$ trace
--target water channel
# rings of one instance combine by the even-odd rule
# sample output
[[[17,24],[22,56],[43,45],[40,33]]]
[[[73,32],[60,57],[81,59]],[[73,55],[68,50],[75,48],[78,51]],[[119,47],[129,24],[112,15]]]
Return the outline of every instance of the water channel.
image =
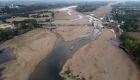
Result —
[[[0,64],[7,62],[11,60],[15,60],[16,58],[12,53],[11,49],[7,48],[6,48],[0,51]]]
[[[93,39],[94,41],[99,31],[98,29],[94,29],[93,33],[85,39],[86,38],[82,39],[84,38],[79,38],[69,42],[66,42],[62,41],[62,40],[59,36],[58,40],[57,40],[53,50],[52,51],[47,57],[40,62],[33,73],[30,77],[29,80],[63,80],[63,79],[59,74],[59,73],[61,70],[63,66],[69,58],[71,58],[74,53],[83,46],[88,43],[93,41]],[[70,50],[70,46],[74,44],[76,44],[76,45],[73,50]]]

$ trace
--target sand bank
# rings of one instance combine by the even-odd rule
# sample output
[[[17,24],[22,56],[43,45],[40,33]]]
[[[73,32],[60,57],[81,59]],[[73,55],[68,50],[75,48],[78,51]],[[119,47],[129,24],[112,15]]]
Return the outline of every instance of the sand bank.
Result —
[[[0,65],[0,67],[6,67],[6,69],[1,73],[3,73],[2,78],[6,78],[3,80],[28,80],[29,77],[35,68],[37,64],[49,54],[53,48],[54,45],[57,38],[56,37],[54,34],[44,29],[36,29],[34,30],[33,30],[29,32],[24,34],[17,37],[15,37],[15,38],[5,42],[6,43],[1,44],[1,49],[7,47],[9,47],[13,49],[13,54],[15,54],[17,59],[13,61],[8,62]]]
[[[65,64],[61,73],[63,73],[68,70],[70,70],[70,75],[78,76],[80,78],[84,78],[87,80],[140,80],[139,72],[138,71],[135,65],[128,55],[122,50],[121,49],[116,47],[111,43],[110,38],[113,37],[114,37],[114,35],[109,29],[105,29],[100,35],[101,36],[98,36],[96,40],[84,46],[75,53],[72,58],[68,60],[66,64]],[[72,80],[69,78],[65,79],[68,80]]]
[[[57,28],[57,33],[59,33],[64,40],[65,41],[69,41],[73,40],[77,38],[85,37],[89,36],[92,32],[93,31],[93,27],[91,26],[62,26]]]

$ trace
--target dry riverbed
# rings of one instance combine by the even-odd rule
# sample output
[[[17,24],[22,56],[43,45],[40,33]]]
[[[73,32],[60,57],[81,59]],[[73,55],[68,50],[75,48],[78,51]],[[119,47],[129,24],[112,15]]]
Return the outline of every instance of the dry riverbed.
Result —
[[[1,50],[2,49],[8,47],[12,48],[13,50],[13,54],[16,55],[16,60],[15,60],[8,62],[5,63],[0,65],[0,67],[6,67],[6,69],[1,73],[3,73],[2,78],[6,78],[3,80],[28,80],[29,77],[35,68],[36,65],[50,53],[53,48],[54,45],[57,38],[56,37],[53,33],[51,33],[48,31],[44,29],[36,29],[34,30],[29,32],[14,38],[15,39],[12,39],[8,41],[7,41],[0,45]]]
[[[106,20],[104,19],[109,15],[112,10],[111,4],[112,5],[117,4],[115,3],[109,3],[108,5],[104,6],[102,6],[91,12],[84,12],[83,14],[89,15],[90,14],[93,16],[98,17],[100,19]]]
[[[62,71],[61,72],[61,73],[65,73],[65,71],[70,71],[68,77],[73,76],[70,78],[65,78],[67,79],[65,80],[72,80],[71,78],[76,78],[75,77],[75,76],[82,79],[82,78],[88,80],[140,80],[139,72],[138,71],[135,64],[133,62],[130,58],[124,51],[119,48],[116,47],[111,43],[110,38],[114,37],[114,35],[109,29],[105,29],[96,40],[84,46],[75,53],[72,58],[68,60],[64,66]]]
[[[84,78],[87,80],[140,80],[139,72],[138,71],[135,65],[127,54],[122,50],[116,47],[111,43],[110,38],[114,37],[115,35],[109,29],[105,29],[96,39],[90,43],[87,44],[82,47],[75,53],[74,54],[71,59],[68,60],[64,66],[62,71],[60,72],[63,73],[69,70],[71,75],[76,76],[74,77]],[[13,54],[15,54],[17,59],[0,65],[0,67],[6,67],[6,69],[1,73],[3,73],[2,78],[6,78],[3,80],[28,80],[29,77],[35,68],[38,63],[42,60],[50,53],[54,46],[57,39],[57,38],[54,34],[47,30],[43,29],[36,29],[27,33],[14,38],[14,39],[9,40],[0,45],[0,49],[4,49],[4,48],[8,47],[12,48],[13,52]],[[69,25],[61,26],[57,26],[57,30],[56,31],[63,39],[63,41],[71,41],[77,38],[81,38],[82,37],[83,39],[88,36],[93,32],[93,26],[88,26],[83,24],[89,23],[89,19],[87,15],[91,14],[95,14],[98,18],[105,17],[111,10],[111,4],[109,4],[109,5],[101,7],[94,11],[90,13],[85,13],[86,15],[77,12],[72,9],[74,11],[70,11],[71,15],[67,14],[69,10],[59,12],[55,14],[55,18],[54,21],[57,22],[61,22],[64,24],[65,22],[75,24],[81,24],[83,25],[81,26],[67,26]],[[72,19],[78,18],[78,14],[79,15],[83,16],[82,19],[78,20],[72,21]],[[70,46],[71,51],[76,45],[74,44]],[[66,78],[66,80],[71,80],[70,78]]]
[[[63,39],[65,41],[69,41],[73,40],[77,38],[87,37],[88,36],[92,33],[93,29],[93,26],[62,26],[57,28],[57,33],[59,33]]]

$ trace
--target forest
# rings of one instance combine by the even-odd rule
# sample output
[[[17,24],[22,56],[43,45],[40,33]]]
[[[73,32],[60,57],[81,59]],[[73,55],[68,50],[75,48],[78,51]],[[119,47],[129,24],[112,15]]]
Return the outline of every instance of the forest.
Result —
[[[137,65],[137,66],[140,71],[140,40],[138,40],[129,36],[127,32],[123,32],[120,37],[121,43],[121,45],[125,47],[125,48],[129,50],[130,55],[131,55],[133,60],[134,60]]]
[[[37,23],[37,21],[33,19],[30,19],[22,21],[20,23],[21,26],[16,26],[16,28],[14,29],[9,28],[1,29],[0,30],[0,42],[1,42],[11,39],[15,36],[17,36],[25,33],[29,31],[35,29],[33,28],[38,28],[39,26]],[[17,24],[20,22],[15,22],[13,23]]]
[[[108,4],[107,2],[90,2],[92,3],[88,3],[82,4],[77,6],[76,10],[80,12],[87,12],[92,11],[100,7],[100,6],[104,6]]]
[[[10,6],[9,5],[5,5],[2,9],[1,7],[0,13],[2,14],[6,14],[4,13],[9,14],[14,14],[18,13],[29,12],[42,9],[46,9],[59,8],[63,7],[68,6],[79,4],[81,3],[70,3],[66,2],[68,3],[62,3],[64,2],[60,3],[56,2],[57,3],[49,3],[43,2],[45,3],[36,3],[29,5],[23,5],[25,4],[21,5],[17,5],[17,4],[15,5],[19,7],[17,8],[10,8]]]

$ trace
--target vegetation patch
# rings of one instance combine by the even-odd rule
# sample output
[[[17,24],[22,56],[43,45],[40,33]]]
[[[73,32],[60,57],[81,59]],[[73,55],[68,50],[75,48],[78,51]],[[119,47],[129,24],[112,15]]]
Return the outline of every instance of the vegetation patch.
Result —
[[[87,12],[92,11],[100,7],[100,6],[104,6],[108,4],[107,2],[90,2],[92,3],[88,3],[82,4],[77,6],[76,10],[80,12]]]
[[[39,27],[39,25],[38,25],[36,20],[32,19],[28,19],[28,20],[21,21],[20,23],[16,22],[18,23],[14,23],[16,24],[20,24],[20,26],[16,26],[16,28],[14,29],[9,28],[1,29],[0,30],[0,42],[1,42],[11,39],[15,36],[17,36],[25,33],[29,31]]]
[[[72,79],[76,79],[76,76],[72,76]]]
[[[140,40],[138,40],[135,38],[129,36],[127,32],[123,32],[120,37],[121,43],[121,45],[125,47],[125,48],[129,50],[130,55],[131,55],[133,60],[134,60],[137,65],[137,66],[140,71]]]
[[[72,80],[81,80],[78,76],[74,76],[73,74],[61,73],[60,75],[63,77],[68,78]],[[84,78],[83,78],[84,80],[86,79]]]
[[[68,74],[67,77],[70,78],[73,76]]]
[[[80,78],[76,78],[76,80],[82,80]]]
[[[22,13],[22,15],[18,14],[19,15],[14,14],[16,15],[11,15],[11,17],[7,19],[6,20],[8,22],[21,21],[25,20],[26,19],[34,19],[39,22],[41,21],[45,22],[45,21],[49,22],[54,16],[52,15],[55,13],[51,12],[46,12],[48,11],[44,12],[37,12],[33,14],[28,14],[30,13],[26,14],[25,15],[24,17]],[[4,23],[4,21],[5,19],[2,19]]]

